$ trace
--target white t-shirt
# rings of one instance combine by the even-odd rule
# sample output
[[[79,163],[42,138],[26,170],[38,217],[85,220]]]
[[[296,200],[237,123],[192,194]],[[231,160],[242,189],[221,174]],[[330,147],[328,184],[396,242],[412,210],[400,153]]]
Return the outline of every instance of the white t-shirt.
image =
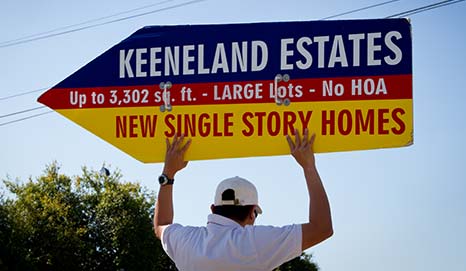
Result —
[[[162,245],[169,257],[173,260],[180,271],[228,271],[251,270],[258,271],[271,270],[292,259],[302,254],[302,232],[301,225],[289,225],[281,227],[265,226],[247,226],[243,227],[231,219],[211,213],[208,217],[208,222],[206,227],[183,226],[179,224],[173,224],[165,228],[162,234]]]

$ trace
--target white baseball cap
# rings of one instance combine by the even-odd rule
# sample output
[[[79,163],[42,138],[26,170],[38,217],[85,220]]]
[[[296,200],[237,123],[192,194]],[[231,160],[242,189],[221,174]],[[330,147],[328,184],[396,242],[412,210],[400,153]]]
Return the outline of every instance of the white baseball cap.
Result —
[[[216,206],[233,205],[242,206],[251,205],[255,205],[258,213],[261,214],[262,210],[258,204],[258,195],[256,187],[252,183],[245,179],[237,176],[230,178],[226,179],[219,183],[216,190],[214,205]],[[234,191],[234,200],[222,200],[222,195],[225,191],[230,189]]]

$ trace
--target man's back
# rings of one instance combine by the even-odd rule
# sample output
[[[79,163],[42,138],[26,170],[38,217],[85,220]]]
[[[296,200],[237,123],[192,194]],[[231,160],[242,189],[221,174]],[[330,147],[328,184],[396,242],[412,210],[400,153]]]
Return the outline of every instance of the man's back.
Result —
[[[180,270],[206,271],[253,270],[270,270],[301,254],[301,240],[302,234],[300,225],[291,225],[283,227],[259,226],[247,226],[243,227],[236,222],[220,215],[211,214],[208,218],[208,223],[206,227],[184,227],[178,224],[173,224],[166,228],[162,236],[162,243],[167,253],[175,262]]]
[[[184,135],[174,137],[172,142],[166,138],[167,146],[164,169],[159,178],[160,187],[155,208],[154,221],[154,230],[157,237],[162,240],[163,247],[180,270],[206,271],[269,270],[279,266],[285,262],[300,255],[302,251],[329,238],[333,233],[329,202],[316,167],[314,153],[312,149],[315,138],[315,134],[310,135],[306,127],[302,137],[294,130],[294,141],[288,134],[286,138],[292,155],[303,170],[309,197],[309,214],[308,221],[299,225],[291,225],[283,227],[261,226],[254,226],[258,214],[262,214],[262,209],[259,205],[257,189],[251,182],[237,176],[221,181],[217,187],[208,222],[207,227],[184,227],[178,224],[173,224],[174,213],[173,206],[173,187],[175,174],[189,163],[183,157],[192,142],[189,138],[184,144]],[[293,180],[288,180],[283,186],[293,185]]]

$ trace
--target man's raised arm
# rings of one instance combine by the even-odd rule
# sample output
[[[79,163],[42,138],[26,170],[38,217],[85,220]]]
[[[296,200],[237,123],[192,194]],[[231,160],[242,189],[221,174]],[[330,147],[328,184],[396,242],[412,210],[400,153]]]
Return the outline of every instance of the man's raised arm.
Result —
[[[291,154],[303,169],[310,199],[309,206],[309,222],[302,224],[302,251],[321,242],[333,235],[333,230],[329,202],[315,164],[315,159],[313,150],[313,146],[315,138],[315,133],[309,139],[309,133],[307,129],[305,129],[302,140],[297,130],[295,130],[294,142],[291,137],[287,135],[287,140],[290,147]]]
[[[174,214],[173,209],[173,185],[169,184],[160,186],[155,208],[154,221],[154,229],[156,236],[160,239],[164,228],[173,223],[173,218]],[[175,136],[171,144],[168,138],[166,141],[166,147],[167,145],[163,175],[170,180],[174,180],[175,174],[180,170],[187,166],[188,162],[184,160],[184,155],[190,145],[191,141],[190,138],[183,146],[184,136],[179,137]]]

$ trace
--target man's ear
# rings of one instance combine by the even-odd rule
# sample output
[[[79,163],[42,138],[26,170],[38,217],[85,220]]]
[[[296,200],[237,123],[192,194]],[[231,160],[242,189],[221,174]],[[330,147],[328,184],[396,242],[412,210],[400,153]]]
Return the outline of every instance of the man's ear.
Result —
[[[254,221],[254,220],[256,217],[254,210],[255,212],[255,206],[252,206],[249,213],[249,216],[252,221]]]
[[[210,208],[212,213],[214,213],[214,204],[211,204]]]

